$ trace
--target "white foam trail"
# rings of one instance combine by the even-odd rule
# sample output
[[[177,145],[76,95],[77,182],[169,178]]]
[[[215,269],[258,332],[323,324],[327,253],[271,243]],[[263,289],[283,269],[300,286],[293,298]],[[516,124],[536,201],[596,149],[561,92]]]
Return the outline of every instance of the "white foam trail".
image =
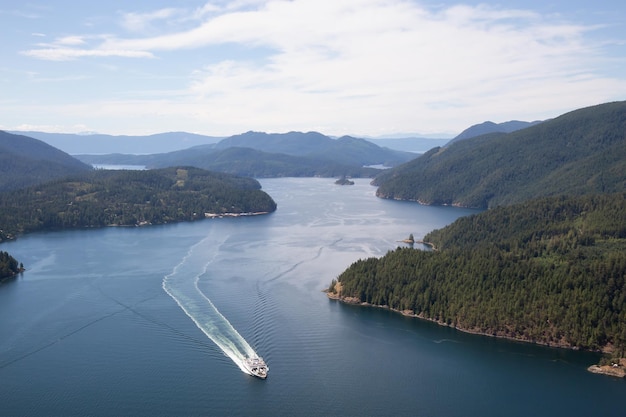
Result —
[[[230,323],[217,309],[208,297],[198,288],[198,282],[216,256],[221,245],[213,241],[208,236],[191,247],[181,262],[174,268],[172,273],[164,277],[163,288],[203,332],[229,357],[236,363],[243,372],[248,373],[243,364],[244,358],[257,355],[252,348]]]

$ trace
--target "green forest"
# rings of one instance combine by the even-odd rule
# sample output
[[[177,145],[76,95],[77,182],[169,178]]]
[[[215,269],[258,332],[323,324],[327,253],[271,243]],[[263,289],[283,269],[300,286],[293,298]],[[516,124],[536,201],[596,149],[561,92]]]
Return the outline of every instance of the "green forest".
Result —
[[[357,261],[333,281],[328,290],[330,294],[348,301],[385,306],[463,330],[551,345],[594,350],[615,348],[623,357],[626,340],[626,193],[576,197],[556,197],[534,200],[506,207],[500,207],[460,219],[445,228],[431,232],[423,239],[433,245],[430,251],[399,248],[380,258],[371,258]]]
[[[216,173],[196,168],[186,167],[143,171],[123,170],[117,171],[97,170],[19,190],[0,193],[0,241],[13,238],[20,234],[43,230],[54,230],[78,228],[112,226],[129,226],[187,221],[205,218],[205,214],[274,212],[277,205],[270,196],[261,190],[257,180],[220,173]]]

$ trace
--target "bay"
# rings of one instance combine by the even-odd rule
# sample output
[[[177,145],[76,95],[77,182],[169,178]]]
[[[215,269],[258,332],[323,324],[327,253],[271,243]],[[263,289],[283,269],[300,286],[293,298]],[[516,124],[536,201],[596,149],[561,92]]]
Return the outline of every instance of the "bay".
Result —
[[[355,186],[336,186],[331,179],[261,179],[262,186],[278,203],[278,211],[266,216],[214,219],[197,222],[139,228],[112,228],[28,235],[0,246],[26,265],[25,274],[0,286],[0,415],[13,416],[227,416],[399,415],[414,416],[622,416],[626,382],[588,373],[585,368],[599,359],[595,354],[535,346],[467,334],[381,309],[349,306],[329,300],[321,291],[341,272],[359,258],[383,255],[411,233],[417,238],[475,211],[450,207],[428,207],[412,203],[377,199],[367,180],[356,180]],[[234,331],[270,365],[269,377],[264,381],[245,374],[237,363]],[[179,290],[192,281],[198,293],[178,293],[179,301],[164,290],[173,285]],[[192,299],[205,296],[206,305],[190,308]],[[207,307],[210,301],[220,316]]]

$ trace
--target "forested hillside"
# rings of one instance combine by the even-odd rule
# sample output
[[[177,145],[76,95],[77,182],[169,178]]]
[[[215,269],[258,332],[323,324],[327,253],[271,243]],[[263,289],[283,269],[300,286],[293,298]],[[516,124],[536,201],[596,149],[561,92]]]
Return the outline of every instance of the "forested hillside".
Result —
[[[91,167],[81,162],[67,154],[39,140],[24,136],[0,131],[0,191],[12,190],[62,177],[68,175],[91,170]]]
[[[435,148],[414,160],[382,173],[375,179],[374,184],[379,185],[378,197],[418,201],[425,204],[445,204],[481,208],[485,208],[525,201],[532,198],[554,196],[566,193],[576,195],[626,191],[626,102],[615,102],[574,111],[554,119],[511,133],[497,133],[463,140],[442,148]]]
[[[262,190],[257,180],[186,167],[144,171],[112,171],[98,170],[28,188],[0,194],[0,240],[12,238],[19,234],[41,230],[62,229],[116,225],[131,225],[154,224],[200,219],[205,217],[205,213],[246,213],[275,211],[276,203]]]
[[[424,239],[432,243],[437,250],[425,251],[404,248],[393,251],[379,259],[371,258],[355,262],[330,285],[329,293],[347,300],[385,306],[465,330],[533,342],[590,349],[609,349],[615,346],[623,356],[626,345],[626,192],[608,195],[549,198],[498,208],[460,219],[448,227],[429,233]]]
[[[379,165],[394,166],[414,158],[413,154],[381,147],[363,139],[346,136],[334,139],[317,132],[297,132],[281,133],[248,132],[243,134],[230,137],[223,140],[216,144],[216,149],[224,149],[234,147],[255,149],[264,152],[304,157],[316,160],[322,160],[350,166]]]

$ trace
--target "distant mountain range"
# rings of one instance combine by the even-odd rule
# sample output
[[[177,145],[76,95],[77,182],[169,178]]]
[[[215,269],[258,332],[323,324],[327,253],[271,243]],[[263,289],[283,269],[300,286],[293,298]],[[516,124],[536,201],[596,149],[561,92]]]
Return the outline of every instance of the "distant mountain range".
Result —
[[[316,132],[291,132],[283,134],[271,134],[259,132],[248,132],[227,138],[215,144],[198,146],[188,149],[160,154],[142,155],[115,154],[103,155],[75,155],[81,161],[91,164],[141,165],[151,168],[159,168],[176,165],[185,165],[246,176],[260,177],[315,176],[334,177],[339,176],[374,177],[380,170],[369,166],[382,166],[391,167],[411,160],[416,154],[383,148],[365,140],[347,136],[334,139]]]
[[[534,198],[564,194],[577,195],[626,191],[626,102],[614,102],[577,110],[553,119],[510,133],[492,133],[458,141],[441,148],[436,148],[409,162],[382,173],[373,182],[379,186],[377,193],[380,197],[418,201],[427,204],[440,204],[484,208],[510,204]]]
[[[118,144],[120,149],[139,150],[138,143],[143,153],[160,146],[176,148],[188,142],[203,144],[167,152],[146,154],[120,153],[100,155],[86,154],[76,155],[77,161],[64,152],[33,138],[2,132],[0,147],[1,169],[0,190],[18,188],[78,171],[89,170],[89,165],[140,165],[149,168],[162,168],[174,166],[192,166],[209,170],[259,178],[292,176],[357,177],[376,177],[374,184],[379,185],[378,195],[382,197],[420,201],[427,204],[452,204],[474,207],[491,207],[537,197],[557,194],[619,191],[625,187],[623,173],[626,169],[626,142],[625,101],[581,109],[545,122],[528,122],[512,121],[499,124],[488,122],[473,126],[442,146],[435,146],[421,156],[380,146],[368,140],[346,136],[335,139],[317,132],[291,132],[281,134],[250,132],[221,139],[179,132],[140,137],[99,135],[88,136],[33,133],[51,142],[65,143],[66,149],[89,141],[92,151],[108,140],[108,147]],[[414,140],[426,147],[439,140],[422,138],[378,139],[379,143]],[[395,168],[381,172],[382,167]]]
[[[217,137],[201,135],[185,132],[171,132],[142,136],[95,134],[49,133],[33,131],[20,132],[14,131],[10,133],[25,135],[45,142],[70,154],[106,154],[114,152],[129,154],[145,154],[169,152],[200,145],[216,143],[224,137]]]
[[[28,136],[45,142],[70,154],[96,154],[100,155],[113,153],[141,155],[167,153],[187,149],[191,147],[221,143],[220,147],[248,147],[272,153],[279,152],[294,155],[305,155],[307,149],[305,141],[294,142],[288,152],[282,152],[290,134],[275,134],[259,132],[250,132],[229,137],[208,136],[186,132],[168,132],[149,135],[113,135],[94,133],[51,133],[35,131],[11,131],[10,133]],[[499,132],[511,132],[540,122],[531,122],[511,121],[497,124],[489,121],[470,127],[452,139],[448,138],[424,137],[407,134],[373,138],[365,137],[361,138],[380,147],[404,152],[423,153],[435,147],[448,145],[456,141],[488,133]],[[315,132],[306,133],[311,140],[326,140],[332,138]],[[263,147],[256,147],[255,143],[263,135],[263,140],[259,142],[268,145]]]
[[[39,140],[26,136],[12,134],[0,130],[0,191],[13,190],[78,173],[90,171],[92,167],[83,163],[64,152]]]
[[[35,131],[11,131],[10,133],[28,136],[45,142],[70,154],[109,154],[113,153],[128,154],[155,154],[172,152],[202,145],[216,144],[224,139],[229,138],[233,144],[240,140],[244,140],[252,135],[281,136],[276,134],[256,132],[250,132],[230,137],[209,136],[185,132],[171,132],[137,136],[127,135],[112,135],[93,133],[85,134],[63,133],[51,133]],[[396,136],[388,138],[362,138],[381,147],[407,152],[422,153],[436,146],[442,146],[449,142],[451,138],[426,138],[410,136],[405,137]],[[317,134],[326,139],[331,137]],[[311,132],[309,136],[314,136],[316,132]]]

